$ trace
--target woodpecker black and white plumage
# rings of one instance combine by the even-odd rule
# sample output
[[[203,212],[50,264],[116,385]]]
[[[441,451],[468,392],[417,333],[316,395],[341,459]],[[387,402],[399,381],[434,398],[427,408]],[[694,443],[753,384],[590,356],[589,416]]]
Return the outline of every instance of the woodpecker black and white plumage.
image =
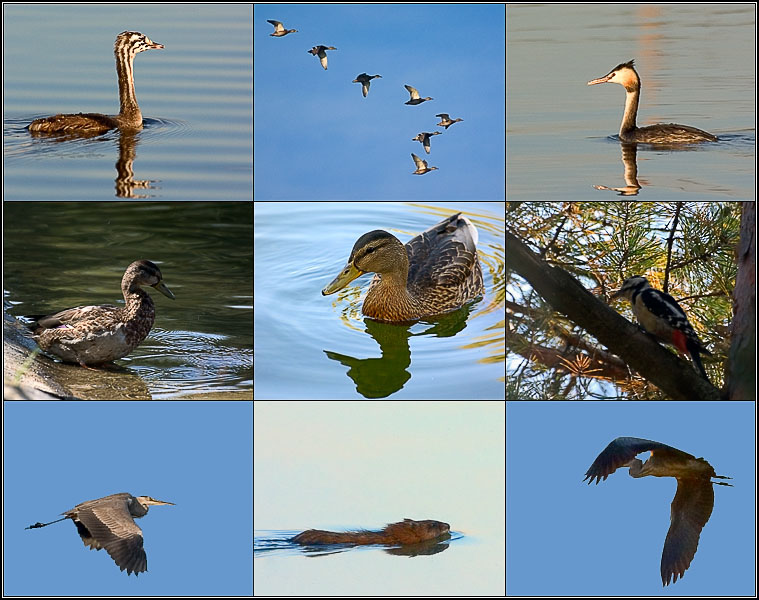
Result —
[[[631,303],[633,312],[641,326],[649,333],[668,344],[673,345],[678,351],[689,356],[698,372],[709,381],[700,358],[701,353],[712,356],[699,339],[680,305],[668,294],[652,288],[646,278],[641,276],[634,276],[625,280],[621,288],[612,295],[612,299],[618,297],[627,298]]]

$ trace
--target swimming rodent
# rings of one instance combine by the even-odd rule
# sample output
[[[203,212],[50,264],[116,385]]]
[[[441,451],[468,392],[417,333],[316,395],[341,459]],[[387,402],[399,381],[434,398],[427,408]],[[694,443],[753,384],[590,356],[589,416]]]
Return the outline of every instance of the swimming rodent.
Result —
[[[312,529],[302,532],[291,539],[292,542],[300,544],[334,544],[343,543],[360,545],[361,544],[376,544],[399,545],[413,544],[436,538],[449,532],[450,528],[449,524],[433,520],[425,520],[417,521],[405,518],[402,522],[389,524],[381,531],[332,532]]]

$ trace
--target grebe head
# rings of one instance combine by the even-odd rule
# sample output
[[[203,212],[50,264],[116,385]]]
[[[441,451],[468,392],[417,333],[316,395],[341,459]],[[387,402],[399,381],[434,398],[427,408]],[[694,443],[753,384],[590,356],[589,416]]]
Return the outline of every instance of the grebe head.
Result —
[[[625,107],[619,133],[619,139],[624,142],[660,144],[678,144],[695,143],[707,141],[718,141],[715,136],[707,132],[688,126],[673,124],[660,124],[639,128],[636,124],[637,113],[641,86],[640,79],[634,67],[634,59],[615,67],[606,75],[600,78],[589,81],[586,85],[592,85],[609,82],[621,84],[625,89],[626,93]]]
[[[133,57],[138,53],[151,49],[163,49],[164,45],[154,42],[147,36],[139,32],[129,31],[124,31],[117,36],[114,46],[116,55],[122,52]]]
[[[592,85],[609,82],[617,83],[623,86],[628,91],[640,90],[640,79],[634,68],[634,58],[628,62],[620,64],[615,67],[605,76],[589,81],[586,85]]]

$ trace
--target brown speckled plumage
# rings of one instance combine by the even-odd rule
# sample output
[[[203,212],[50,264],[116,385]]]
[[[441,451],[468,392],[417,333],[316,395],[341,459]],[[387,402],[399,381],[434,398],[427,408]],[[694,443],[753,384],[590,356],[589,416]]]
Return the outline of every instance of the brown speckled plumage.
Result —
[[[334,293],[362,274],[369,272],[376,273],[363,304],[362,313],[377,320],[394,322],[409,321],[454,310],[484,293],[483,277],[476,250],[477,233],[470,221],[457,213],[410,240],[405,246],[394,236],[382,230],[375,230],[360,237],[353,247],[348,263],[338,276],[322,291],[323,295]]]
[[[30,316],[34,321],[34,338],[40,347],[67,362],[78,363],[82,366],[105,363],[124,357],[145,339],[152,328],[155,318],[154,304],[149,294],[139,287],[145,285],[153,287],[171,299],[175,297],[162,280],[162,274],[155,264],[146,260],[132,262],[126,270],[122,279],[121,286],[126,306],[120,307],[109,305],[84,306],[68,309],[47,316]]]
[[[120,113],[112,116],[94,113],[60,114],[35,120],[29,124],[28,129],[32,135],[39,136],[51,135],[87,137],[100,134],[115,128],[128,132],[141,130],[143,126],[142,115],[138,105],[134,89],[133,62],[136,54],[151,49],[163,49],[163,45],[154,42],[144,34],[132,31],[124,31],[117,36],[114,46],[119,91]]]

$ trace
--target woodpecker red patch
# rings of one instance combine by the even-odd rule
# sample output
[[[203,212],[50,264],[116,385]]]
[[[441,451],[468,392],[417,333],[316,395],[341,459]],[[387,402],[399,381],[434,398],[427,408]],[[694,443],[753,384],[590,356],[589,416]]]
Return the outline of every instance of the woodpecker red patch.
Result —
[[[686,355],[690,354],[687,347],[687,338],[684,332],[678,329],[672,329],[672,344],[681,352]]]

